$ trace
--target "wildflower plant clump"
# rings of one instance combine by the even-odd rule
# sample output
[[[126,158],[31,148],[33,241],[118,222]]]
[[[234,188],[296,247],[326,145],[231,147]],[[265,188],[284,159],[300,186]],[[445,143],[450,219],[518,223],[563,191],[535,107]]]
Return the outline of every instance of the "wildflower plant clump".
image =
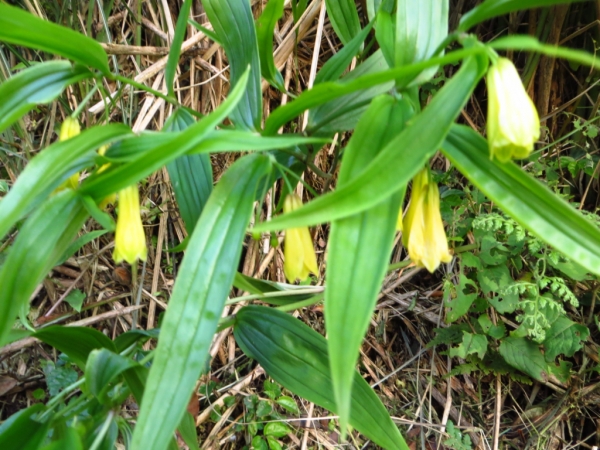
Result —
[[[438,343],[451,346],[449,353],[501,377],[510,372],[545,383],[550,373],[569,383],[568,360],[590,334],[565,316],[577,303],[569,283],[558,281],[565,272],[573,275],[575,289],[600,276],[600,231],[596,225],[515,161],[529,157],[540,135],[539,116],[511,60],[497,54],[560,56],[594,74],[600,63],[592,54],[544,45],[532,36],[499,35],[489,42],[472,33],[481,23],[541,4],[536,0],[461,2],[475,7],[450,15],[450,0],[368,0],[358,9],[353,1],[285,1],[184,0],[169,24],[167,57],[153,61],[157,48],[137,44],[151,2],[140,2],[133,14],[122,2],[90,3],[87,12],[74,11],[72,25],[62,9],[25,8],[0,2],[0,148],[6,155],[0,189],[0,347],[22,338],[36,338],[63,354],[51,366],[68,374],[62,386],[49,388],[50,398],[27,398],[21,410],[0,425],[0,448],[123,448],[135,450],[167,450],[183,439],[188,448],[197,448],[207,414],[188,411],[216,407],[209,395],[199,397],[198,379],[213,379],[215,342],[226,342],[238,362],[234,375],[253,381],[263,370],[276,384],[337,416],[329,423],[340,444],[349,433],[353,444],[408,450],[403,431],[361,370],[361,348],[382,295],[401,289],[399,267],[411,277],[424,267],[446,289],[438,309],[449,326]],[[219,416],[204,446],[217,445],[278,449],[289,443],[293,421],[279,415],[259,431],[255,418],[276,417],[271,402],[240,401],[236,396],[222,398],[229,417]],[[48,276],[56,265],[75,264],[82,271],[97,267],[96,258],[114,243],[113,262],[132,264],[130,284],[136,289],[96,302],[94,281],[78,296],[60,292],[60,301],[40,302],[45,318],[31,323],[32,300],[65,289]],[[462,124],[461,117],[475,117],[472,96],[486,83],[488,96],[486,138],[473,123]],[[303,78],[304,42],[329,28],[325,40],[336,52],[321,52]],[[475,218],[487,206],[503,218],[503,230],[477,229]],[[142,224],[139,185],[145,185],[152,201],[160,185],[160,200]],[[254,418],[250,434],[231,426],[226,437],[216,427],[235,417]],[[325,330],[317,330],[297,319],[310,309],[323,313]],[[285,392],[272,396],[283,414],[303,414]],[[449,210],[475,210],[458,232]],[[312,199],[304,204],[291,188],[301,182]],[[323,257],[318,264],[310,228],[317,230]],[[155,276],[137,276],[138,262],[147,260]],[[88,326],[61,326],[80,313]],[[457,204],[447,206],[458,185],[465,187]],[[446,168],[439,188],[430,168]],[[225,68],[208,80],[199,68]],[[230,327],[235,341],[214,339]],[[524,257],[523,240],[540,246]],[[67,117],[55,137],[54,117]],[[168,247],[169,271],[158,267]],[[216,166],[224,151],[232,165]],[[284,233],[283,259],[275,236]],[[2,349],[10,356],[23,343]],[[57,311],[61,325],[48,326]],[[151,290],[151,306],[140,301]],[[100,23],[98,40],[89,37]],[[124,403],[140,405],[133,414]],[[159,323],[156,304],[165,309]],[[508,433],[494,430],[496,441]],[[111,216],[116,193],[116,221]],[[172,12],[160,7],[161,19]],[[564,2],[549,0],[544,7]]]

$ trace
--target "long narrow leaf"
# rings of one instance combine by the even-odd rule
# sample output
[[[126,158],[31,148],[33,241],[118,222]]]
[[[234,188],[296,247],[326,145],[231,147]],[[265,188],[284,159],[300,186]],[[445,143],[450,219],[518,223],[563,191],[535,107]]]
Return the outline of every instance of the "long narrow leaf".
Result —
[[[454,77],[442,88],[425,109],[411,120],[411,124],[389,143],[351,183],[333,192],[320,197],[292,212],[255,226],[257,232],[312,225],[338,219],[359,213],[379,203],[404,187],[439,147],[448,131],[487,68],[487,59],[468,58]]]
[[[533,234],[591,272],[600,275],[600,230],[565,201],[557,196],[537,180],[527,174],[513,162],[503,164],[490,160],[487,142],[475,132],[467,127],[455,125],[447,137],[442,147],[443,152],[462,173],[497,205]]]
[[[20,307],[28,302],[36,287],[61,256],[73,239],[87,217],[87,213],[75,192],[68,190],[56,195],[46,202],[30,216],[21,229],[4,263],[0,269],[0,335],[0,347],[4,344]]]
[[[31,48],[38,49],[62,56],[85,65],[99,70],[105,75],[110,75],[110,70],[108,64],[108,58],[103,48],[94,40],[72,30],[38,18],[26,12],[5,3],[0,3],[0,41]]]
[[[342,430],[345,430],[350,416],[351,400],[354,372],[361,344],[367,330],[388,263],[388,257],[392,249],[399,209],[404,190],[402,189],[384,201],[358,214],[341,219],[332,222],[329,238],[326,276],[327,286],[325,293],[325,322],[327,331],[332,381]],[[407,100],[396,100],[389,96],[383,96],[375,99],[359,123],[344,153],[337,186],[341,188],[349,184],[394,137],[401,132],[414,111]]]
[[[256,29],[261,70],[262,76],[272,85],[282,91],[285,91],[284,82],[282,75],[275,67],[273,46],[274,30],[278,20],[283,16],[284,0],[269,0],[262,13],[256,22]]]
[[[68,61],[49,61],[25,69],[0,85],[0,124],[0,133],[37,105],[49,103],[58,97],[66,87],[78,81],[92,76],[91,72],[82,66],[73,67]]]
[[[343,44],[347,44],[360,32],[361,28],[355,1],[353,0],[325,0],[328,15],[331,23],[336,33],[340,38]]]
[[[202,3],[215,32],[219,37],[229,61],[231,74],[230,81],[232,86],[237,86],[243,75],[250,67],[250,77],[243,97],[232,114],[232,119],[239,128],[252,130],[260,127],[262,112],[261,72],[257,40],[253,18],[249,0],[204,0]]]
[[[175,29],[175,33],[171,45],[167,62],[165,69],[165,82],[170,96],[174,96],[174,88],[173,84],[181,52],[181,46],[184,39],[190,11],[192,3],[192,0],[184,0],[180,10]]]
[[[30,161],[9,192],[0,202],[0,239],[4,237],[14,224],[32,210],[70,175],[92,163],[96,148],[114,140],[131,136],[131,129],[118,123],[104,126],[91,128],[69,140],[56,143],[48,147]]]
[[[235,339],[242,350],[250,357],[257,360],[270,376],[292,392],[314,403],[335,413],[337,409],[332,390],[332,382],[329,370],[329,358],[326,340],[314,330],[291,316],[271,308],[256,306],[246,306],[237,313],[234,329]],[[378,445],[386,449],[401,450],[409,450],[407,445],[378,397],[357,371],[353,371],[352,407],[350,418],[350,424]]]
[[[133,436],[132,448],[139,450],[164,450],[184,413],[195,384],[206,361],[210,345],[235,275],[246,227],[249,221],[258,186],[262,178],[267,175],[271,167],[271,160],[267,155],[255,154],[240,159],[225,173],[209,199],[191,237],[163,323],[153,364],[148,379],[138,421]]]

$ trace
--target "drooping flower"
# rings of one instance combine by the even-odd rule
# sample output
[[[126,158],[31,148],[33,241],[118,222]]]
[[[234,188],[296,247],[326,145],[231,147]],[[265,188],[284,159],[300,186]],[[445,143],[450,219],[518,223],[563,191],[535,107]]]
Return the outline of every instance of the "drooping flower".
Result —
[[[293,282],[297,279],[303,281],[308,277],[309,273],[318,274],[318,268],[313,243],[309,231],[307,227],[289,229],[285,231],[284,246],[284,273],[289,282]],[[301,199],[295,194],[289,194],[284,201],[284,213],[290,212],[301,207],[302,203]]]
[[[147,252],[146,241],[141,219],[138,188],[135,184],[120,191],[118,195],[118,214],[115,237],[115,246],[113,254],[114,261],[118,263],[124,260],[131,264],[135,263],[137,259],[146,260]]]
[[[403,243],[408,252],[410,258],[417,266],[426,268],[433,273],[442,262],[450,262],[452,258],[448,246],[440,211],[439,192],[437,185],[432,179],[427,167],[417,174],[413,180],[410,205],[404,220]]]
[[[67,117],[61,126],[59,133],[59,141],[65,141],[71,138],[80,134],[80,127],[79,123],[76,119],[71,117]],[[57,190],[67,189],[65,188],[75,189],[78,187],[79,179],[79,173],[77,172],[72,175],[65,181],[61,184]]]
[[[501,57],[490,67],[486,78],[488,90],[487,136],[491,157],[503,162],[513,159],[526,158],[531,152],[540,135],[540,122],[536,107],[524,88],[520,77],[514,65],[509,59]]]

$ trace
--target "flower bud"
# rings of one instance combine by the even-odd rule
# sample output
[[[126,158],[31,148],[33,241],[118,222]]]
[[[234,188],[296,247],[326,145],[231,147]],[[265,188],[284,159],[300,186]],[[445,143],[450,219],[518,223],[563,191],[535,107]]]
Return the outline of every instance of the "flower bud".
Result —
[[[528,157],[540,135],[540,123],[538,114],[533,102],[526,92],[516,68],[509,59],[500,57],[490,68],[486,78],[488,90],[487,136],[491,157],[505,163],[514,158],[518,159]]]
[[[137,259],[146,260],[147,254],[146,240],[140,214],[139,193],[136,185],[132,185],[120,191],[118,197],[118,214],[115,237],[115,246],[113,254],[114,261],[118,263],[124,260],[131,264],[135,263]]]
[[[71,138],[80,134],[80,127],[79,123],[76,119],[71,117],[67,117],[61,126],[59,134],[59,141],[65,141]],[[58,187],[57,191],[68,188],[72,189],[76,189],[78,187],[79,179],[79,172],[77,172],[72,175]]]
[[[284,273],[289,282],[293,282],[297,279],[303,281],[308,277],[309,273],[318,274],[318,268],[313,243],[309,231],[307,227],[286,229],[284,241]],[[289,194],[284,201],[284,213],[290,212],[301,207],[302,203],[301,199],[295,194]]]
[[[432,181],[428,169],[424,169],[414,177],[411,194],[411,202],[404,220],[403,245],[407,248],[410,259],[418,266],[427,268],[432,274],[442,262],[450,262],[452,258],[448,248],[447,240],[440,212],[439,191],[436,183]]]

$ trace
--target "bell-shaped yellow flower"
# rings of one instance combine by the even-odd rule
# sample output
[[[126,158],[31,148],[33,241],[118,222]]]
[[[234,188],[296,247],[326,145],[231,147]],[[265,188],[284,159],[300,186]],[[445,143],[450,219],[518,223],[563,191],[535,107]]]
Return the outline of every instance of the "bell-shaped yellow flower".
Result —
[[[300,228],[294,228],[286,230],[284,241],[284,273],[289,282],[293,282],[297,279],[303,281],[308,277],[309,273],[318,274],[318,268],[313,243],[307,226]],[[295,194],[291,194],[286,197],[284,201],[284,213],[292,211],[301,207],[302,203],[301,199]]]
[[[487,134],[491,157],[505,163],[513,158],[526,158],[534,148],[534,143],[540,138],[540,122],[536,107],[524,88],[520,77],[514,65],[509,59],[500,57],[490,68],[487,75],[488,99]]]
[[[131,264],[135,263],[137,259],[146,260],[147,252],[146,241],[141,219],[138,188],[135,184],[120,191],[118,197],[118,204],[119,206],[115,237],[115,246],[113,254],[114,261],[118,263],[124,260]]]
[[[452,258],[448,246],[440,211],[439,191],[436,183],[432,181],[428,169],[424,169],[416,175],[413,181],[411,196],[411,202],[404,220],[403,245],[407,248],[410,259],[419,267],[424,267],[433,273],[442,262],[450,262]]]
[[[59,133],[59,141],[64,141],[69,139],[80,134],[80,127],[79,123],[76,119],[71,117],[67,117],[61,126]],[[70,177],[58,187],[57,191],[68,188],[75,189],[78,187],[79,179],[79,173],[77,172]]]

